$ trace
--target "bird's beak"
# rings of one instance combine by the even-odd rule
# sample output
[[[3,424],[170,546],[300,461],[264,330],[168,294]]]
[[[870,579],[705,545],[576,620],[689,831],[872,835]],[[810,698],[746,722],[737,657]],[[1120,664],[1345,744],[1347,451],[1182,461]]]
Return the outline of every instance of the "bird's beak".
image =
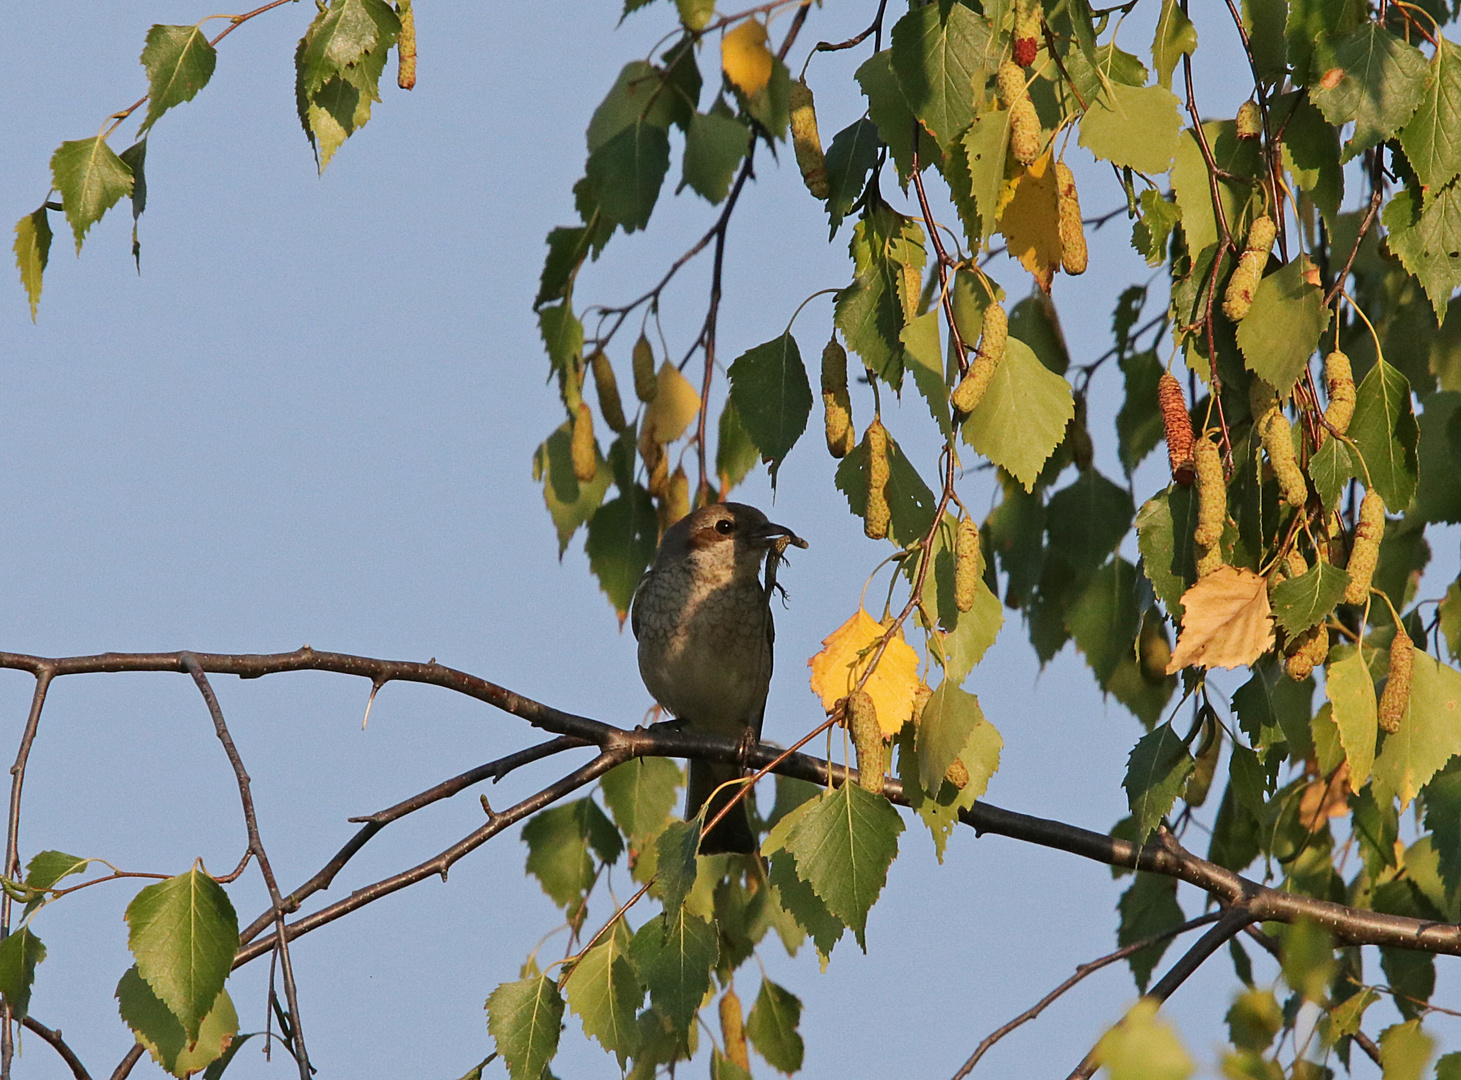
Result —
[[[750,534],[750,538],[768,547],[773,546],[775,541],[784,537],[789,545],[804,549],[809,547],[808,542],[797,536],[788,528],[778,524],[768,522],[756,529]]]

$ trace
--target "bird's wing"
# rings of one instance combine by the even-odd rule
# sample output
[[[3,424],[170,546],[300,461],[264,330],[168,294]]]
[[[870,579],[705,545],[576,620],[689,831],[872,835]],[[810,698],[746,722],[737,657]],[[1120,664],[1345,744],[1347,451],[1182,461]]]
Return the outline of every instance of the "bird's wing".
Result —
[[[636,586],[631,602],[630,620],[631,630],[636,640],[638,640],[640,631],[640,618],[638,604],[639,597],[654,571],[652,567],[644,572]]]

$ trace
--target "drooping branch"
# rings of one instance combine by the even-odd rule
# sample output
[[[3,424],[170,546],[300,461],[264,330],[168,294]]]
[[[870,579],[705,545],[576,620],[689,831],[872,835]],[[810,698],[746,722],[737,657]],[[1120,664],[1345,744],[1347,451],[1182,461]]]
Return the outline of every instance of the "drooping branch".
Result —
[[[91,1076],[75,1053],[62,1037],[62,1032],[58,1029],[51,1029],[41,1024],[28,1014],[20,1020],[23,1026],[34,1033],[53,1048],[71,1070],[76,1080],[91,1080]]]

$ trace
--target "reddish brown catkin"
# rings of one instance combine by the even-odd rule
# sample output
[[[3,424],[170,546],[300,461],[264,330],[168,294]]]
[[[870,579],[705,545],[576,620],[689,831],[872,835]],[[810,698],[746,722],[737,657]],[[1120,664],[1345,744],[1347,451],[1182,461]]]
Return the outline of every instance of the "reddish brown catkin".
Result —
[[[861,787],[874,794],[881,794],[884,787],[884,775],[886,767],[886,749],[873,700],[866,690],[858,690],[849,695],[846,706],[848,722],[854,739]]]
[[[961,518],[957,527],[955,550],[955,603],[959,612],[968,612],[973,607],[983,571],[979,532],[977,526],[971,518]]]
[[[847,355],[845,349],[833,337],[822,351],[821,386],[824,404],[826,444],[831,455],[839,459],[846,456],[856,446],[848,388]]]
[[[1178,379],[1169,372],[1164,372],[1158,383],[1158,397],[1162,415],[1165,440],[1168,448],[1170,470],[1174,480],[1185,485],[1191,484],[1195,477],[1194,458],[1194,437],[1191,422],[1182,388]]]
[[[1072,172],[1063,160],[1056,163],[1055,172],[1057,191],[1057,220],[1061,251],[1062,267],[1067,274],[1078,275],[1085,273],[1088,263],[1088,250],[1082,222],[1078,193]]]
[[[966,415],[973,412],[982,399],[1006,349],[1008,333],[1008,319],[1003,307],[997,302],[992,302],[984,313],[980,344],[973,361],[951,396],[952,404],[958,412]]]
[[[1354,413],[1356,401],[1356,387],[1349,359],[1345,353],[1336,349],[1326,356],[1324,368],[1326,388],[1329,400],[1324,414],[1327,424],[1340,434],[1346,434]],[[1327,432],[1321,427],[1320,432],[1321,443]]]
[[[1023,165],[1030,165],[1039,157],[1042,141],[1040,121],[1030,97],[1023,70],[1013,62],[1007,61],[999,69],[997,76],[998,93],[1010,113],[1010,154]]]
[[[1373,574],[1378,562],[1379,549],[1385,528],[1385,507],[1382,497],[1371,488],[1364,496],[1355,528],[1350,556],[1346,568],[1350,578],[1343,599],[1348,604],[1364,604],[1368,597]]]
[[[791,82],[789,99],[790,113],[790,126],[795,154],[805,186],[814,197],[821,200],[827,199],[829,191],[824,155],[819,134],[812,91],[801,79]]]
[[[601,411],[609,428],[617,434],[623,432],[627,426],[615,375],[611,362],[602,350],[596,350],[591,358],[591,367],[595,383]]]
[[[1390,648],[1387,682],[1378,702],[1377,717],[1380,728],[1388,734],[1397,732],[1408,708],[1410,698],[1414,660],[1414,650],[1412,641],[1403,626],[1397,624],[1395,637]]]
[[[1013,31],[1013,61],[1022,68],[1028,68],[1034,61],[1037,55],[1042,23],[1041,10],[1039,0],[1017,0],[1015,7],[1015,15]]]
[[[1238,266],[1234,269],[1224,296],[1223,311],[1230,321],[1238,323],[1247,315],[1267,261],[1270,250],[1276,237],[1276,225],[1267,215],[1260,215],[1253,220],[1250,226],[1245,249],[1240,256]]]
[[[868,488],[864,526],[866,536],[871,539],[884,539],[888,534],[891,516],[886,491],[890,470],[888,441],[886,430],[879,419],[875,418],[869,426],[864,437],[868,452],[867,470]]]

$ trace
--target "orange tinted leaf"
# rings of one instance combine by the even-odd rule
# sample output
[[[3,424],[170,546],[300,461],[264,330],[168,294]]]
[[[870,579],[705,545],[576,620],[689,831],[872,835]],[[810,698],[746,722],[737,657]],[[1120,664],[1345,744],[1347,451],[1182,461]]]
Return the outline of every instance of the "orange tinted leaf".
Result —
[[[828,711],[853,690],[875,654],[874,643],[884,634],[884,628],[861,608],[823,642],[824,648],[808,661],[811,671],[811,687]],[[918,657],[900,633],[890,640],[876,668],[864,688],[873,699],[880,727],[886,735],[896,734],[911,716],[915,695],[920,684],[918,676]]]
[[[1003,210],[1000,220],[1000,229],[1007,241],[1009,253],[1017,258],[1034,276],[1043,291],[1049,291],[1055,268],[1060,265],[1062,254],[1059,230],[1058,190],[1051,153],[1047,152],[1021,171],[1015,179],[1013,196]]]
[[[722,41],[722,66],[727,78],[748,97],[753,97],[767,87],[772,73],[772,55],[767,46],[767,32],[764,24],[753,18],[749,18],[724,34]]]
[[[1200,580],[1184,593],[1181,600],[1184,610],[1181,633],[1167,670],[1172,675],[1188,665],[1233,668],[1250,665],[1272,646],[1274,635],[1265,578],[1251,571],[1224,565]]]

